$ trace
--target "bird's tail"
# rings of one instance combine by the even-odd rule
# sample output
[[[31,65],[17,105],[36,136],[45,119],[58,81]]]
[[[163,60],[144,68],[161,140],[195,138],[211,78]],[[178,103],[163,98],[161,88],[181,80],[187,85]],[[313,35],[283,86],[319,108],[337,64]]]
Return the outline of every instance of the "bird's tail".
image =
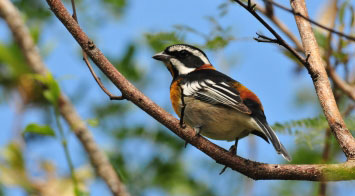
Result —
[[[281,154],[285,160],[289,161],[289,163],[292,159],[290,155],[288,153],[284,146],[283,146],[273,130],[266,122],[264,123],[263,123],[258,119],[255,118],[255,119],[257,123],[260,127],[268,139],[270,140],[278,154]]]

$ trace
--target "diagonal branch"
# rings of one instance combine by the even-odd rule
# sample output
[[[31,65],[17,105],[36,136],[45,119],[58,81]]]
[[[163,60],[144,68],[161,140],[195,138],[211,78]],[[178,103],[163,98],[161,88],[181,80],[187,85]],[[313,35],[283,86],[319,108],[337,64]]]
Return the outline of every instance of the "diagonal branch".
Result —
[[[302,17],[295,15],[296,24],[297,24],[301,37],[305,52],[310,54],[308,71],[311,75],[315,88],[317,94],[324,113],[327,119],[329,125],[332,131],[346,156],[348,160],[352,159],[353,161],[355,158],[355,140],[347,128],[342,118],[337,106],[328,78],[325,68],[324,62],[320,54],[317,42],[313,33],[310,22]],[[290,2],[292,7],[296,13],[299,13],[304,16],[308,17],[307,9],[304,0],[291,0]]]
[[[99,148],[95,142],[93,136],[65,94],[62,91],[59,100],[59,110],[61,114],[76,135],[86,151],[96,172],[107,184],[114,195],[126,196],[130,195],[126,191],[124,186],[118,177],[113,167],[110,163],[107,157]],[[3,17],[12,32],[15,40],[21,49],[25,57],[28,64],[33,71],[41,75],[46,75],[50,73],[47,69],[39,53],[38,49],[33,41],[28,29],[25,25],[19,12],[15,6],[8,0],[0,0],[0,16]]]
[[[355,161],[349,161],[344,163],[336,164],[290,165],[268,164],[251,161],[232,154],[228,152],[224,149],[212,143],[203,137],[196,135],[194,130],[188,127],[184,129],[179,125],[179,120],[175,118],[170,114],[165,111],[147,97],[128,81],[108,60],[97,47],[89,47],[90,40],[71,16],[60,0],[47,0],[47,2],[54,13],[76,40],[78,43],[93,61],[124,95],[126,99],[130,101],[161,123],[177,135],[212,158],[218,163],[223,164],[253,179],[267,179],[302,180],[315,181],[326,180],[330,181],[347,180],[355,179]]]

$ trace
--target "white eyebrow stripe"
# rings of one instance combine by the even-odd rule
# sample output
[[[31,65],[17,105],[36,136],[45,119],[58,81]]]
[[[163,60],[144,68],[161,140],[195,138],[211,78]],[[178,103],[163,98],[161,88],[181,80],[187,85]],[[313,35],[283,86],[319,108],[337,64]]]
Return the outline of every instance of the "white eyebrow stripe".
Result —
[[[173,46],[169,48],[169,50],[170,52],[175,51],[179,51],[186,50],[193,54],[193,55],[197,56],[202,60],[204,64],[211,64],[205,55],[198,50],[194,49],[191,48],[183,45],[175,45],[177,46]]]

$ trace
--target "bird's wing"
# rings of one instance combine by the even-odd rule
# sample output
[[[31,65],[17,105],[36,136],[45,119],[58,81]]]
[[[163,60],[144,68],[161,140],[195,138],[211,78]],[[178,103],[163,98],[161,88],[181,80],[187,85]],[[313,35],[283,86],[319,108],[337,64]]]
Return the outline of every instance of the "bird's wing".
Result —
[[[203,80],[198,80],[186,81],[182,86],[184,96],[188,96],[193,97],[202,101],[208,103],[216,105],[223,105],[229,107],[246,114],[251,114],[250,110],[243,102],[238,91],[227,82],[221,81],[214,81],[211,79],[205,79]]]

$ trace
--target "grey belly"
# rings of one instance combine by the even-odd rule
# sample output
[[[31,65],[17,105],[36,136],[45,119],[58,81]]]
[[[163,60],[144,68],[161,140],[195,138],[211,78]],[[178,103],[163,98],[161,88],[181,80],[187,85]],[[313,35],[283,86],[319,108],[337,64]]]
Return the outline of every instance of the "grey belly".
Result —
[[[253,118],[246,114],[237,111],[237,110],[223,106],[216,105],[212,105],[208,103],[197,101],[192,98],[186,97],[184,101],[186,106],[184,113],[184,122],[188,125],[194,128],[200,128],[200,133],[205,136],[212,139],[221,140],[226,140],[231,141],[237,138],[242,138],[248,135],[251,131],[255,130],[259,131],[261,129],[257,124]]]

